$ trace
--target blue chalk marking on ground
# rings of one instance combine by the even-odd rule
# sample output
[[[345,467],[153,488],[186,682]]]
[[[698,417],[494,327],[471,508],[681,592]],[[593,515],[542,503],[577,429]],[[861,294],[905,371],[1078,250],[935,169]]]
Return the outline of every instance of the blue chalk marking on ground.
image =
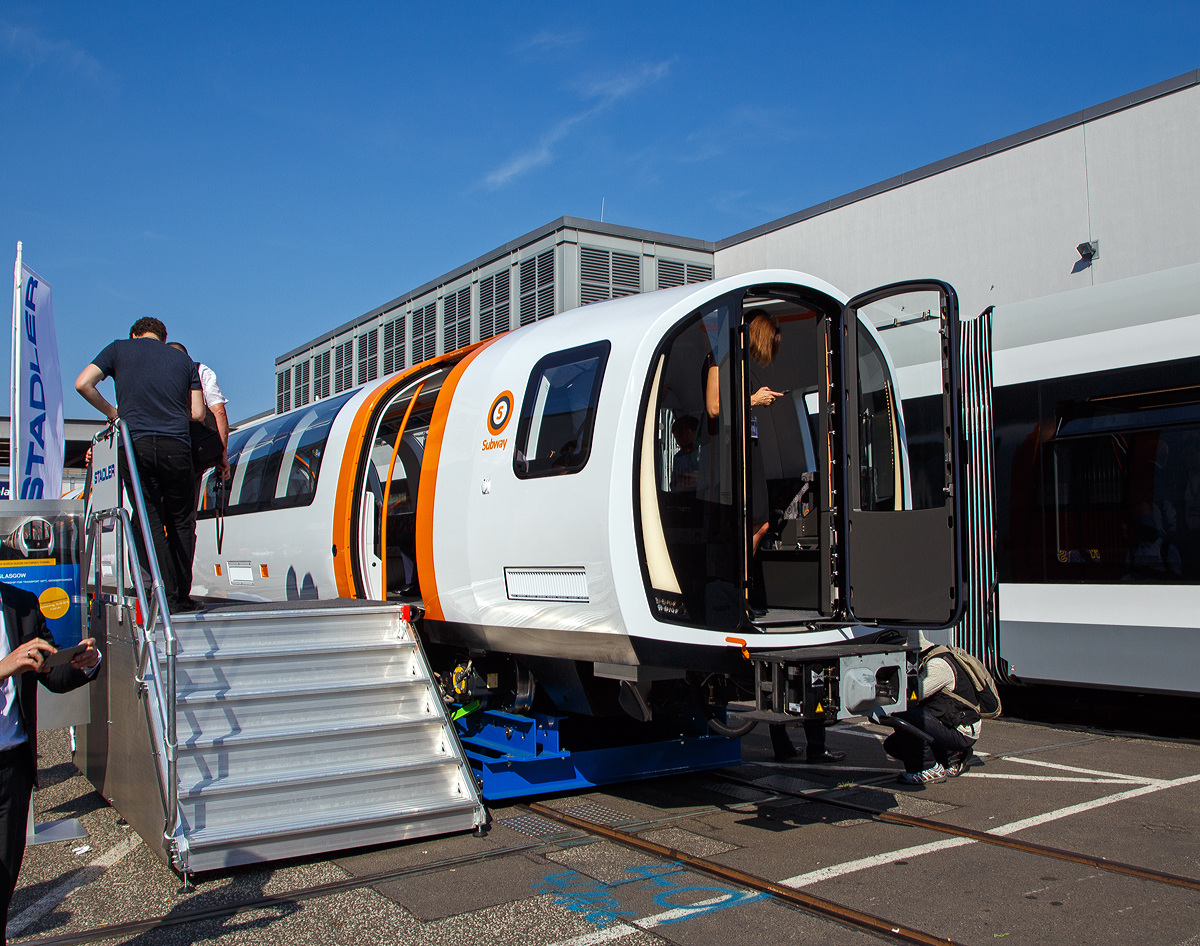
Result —
[[[690,911],[677,917],[661,920],[662,924],[677,923],[708,913],[748,904],[766,898],[767,894],[742,891],[721,885],[711,886],[682,885],[675,879],[689,871],[681,865],[653,865],[625,869],[629,877],[613,883],[599,881],[573,870],[549,875],[531,887],[539,894],[549,894],[555,898],[555,904],[584,915],[584,919],[602,929],[637,914],[623,907],[621,894],[631,890],[647,891],[661,887],[653,897],[654,904],[664,910],[683,910]],[[719,897],[725,898],[713,903],[699,904]]]

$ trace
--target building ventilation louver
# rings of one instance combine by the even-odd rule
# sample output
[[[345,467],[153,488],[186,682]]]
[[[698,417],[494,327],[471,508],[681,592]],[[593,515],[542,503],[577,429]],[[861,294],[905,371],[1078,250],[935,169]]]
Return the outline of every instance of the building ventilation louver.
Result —
[[[510,329],[510,270],[506,268],[479,281],[479,336],[480,342]]]
[[[635,294],[641,292],[641,259],[640,255],[585,246],[580,248],[580,304],[585,305],[596,302]]]
[[[520,264],[520,325],[526,325],[554,314],[554,249],[550,248],[536,256],[522,260]]]
[[[313,360],[313,400],[330,397],[331,363],[331,352],[327,350],[315,356]]]
[[[353,354],[352,350],[353,340],[348,340],[343,343],[335,346],[333,353],[334,368],[333,366],[334,393],[340,393],[353,387]]]
[[[378,378],[378,332],[375,328],[358,337],[358,361],[357,384],[362,385]]]
[[[443,300],[443,352],[450,352],[470,344],[470,285],[455,292],[447,293]]]
[[[306,358],[293,366],[294,394],[294,406],[298,408],[310,404],[310,360]]]
[[[713,266],[660,258],[657,262],[657,289],[663,289],[706,281],[713,278]]]
[[[404,368],[405,341],[405,319],[402,315],[384,324],[383,330],[383,374],[388,375]]]
[[[436,353],[436,302],[432,302],[425,306],[416,308],[412,312],[412,357],[411,364],[416,365],[434,357]]]
[[[292,372],[290,368],[277,374],[277,400],[276,413],[279,414],[285,413],[291,409],[291,380]]]

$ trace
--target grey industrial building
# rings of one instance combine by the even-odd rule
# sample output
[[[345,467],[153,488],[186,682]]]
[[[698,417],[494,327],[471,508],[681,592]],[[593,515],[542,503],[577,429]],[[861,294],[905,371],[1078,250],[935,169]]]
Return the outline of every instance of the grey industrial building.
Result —
[[[794,269],[816,275],[851,294],[896,280],[932,276],[955,285],[965,317],[992,305],[1014,302],[1200,261],[1200,185],[1200,74],[1197,70],[945,159],[715,242],[563,217],[388,302],[276,358],[277,413],[349,389],[438,354],[571,308],[605,299],[764,268]]]

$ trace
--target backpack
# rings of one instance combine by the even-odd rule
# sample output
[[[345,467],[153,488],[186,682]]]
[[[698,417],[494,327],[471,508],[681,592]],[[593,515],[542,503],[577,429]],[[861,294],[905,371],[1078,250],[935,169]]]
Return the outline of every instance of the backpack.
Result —
[[[928,660],[939,656],[949,658],[967,676],[974,688],[978,702],[973,702],[948,689],[941,692],[960,703],[969,707],[983,719],[989,719],[997,717],[1002,713],[1002,706],[997,686],[992,676],[980,660],[959,647],[938,645],[926,652],[922,658],[922,667]]]

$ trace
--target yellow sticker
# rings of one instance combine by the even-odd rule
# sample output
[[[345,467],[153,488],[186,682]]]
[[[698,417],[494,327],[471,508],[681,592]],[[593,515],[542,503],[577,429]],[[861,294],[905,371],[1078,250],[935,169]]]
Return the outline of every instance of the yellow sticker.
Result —
[[[70,607],[71,602],[70,597],[66,591],[59,587],[50,587],[43,591],[39,597],[40,610],[47,619],[57,619],[66,615]]]
[[[814,713],[820,714],[824,712],[823,708],[820,702],[817,702]]]

